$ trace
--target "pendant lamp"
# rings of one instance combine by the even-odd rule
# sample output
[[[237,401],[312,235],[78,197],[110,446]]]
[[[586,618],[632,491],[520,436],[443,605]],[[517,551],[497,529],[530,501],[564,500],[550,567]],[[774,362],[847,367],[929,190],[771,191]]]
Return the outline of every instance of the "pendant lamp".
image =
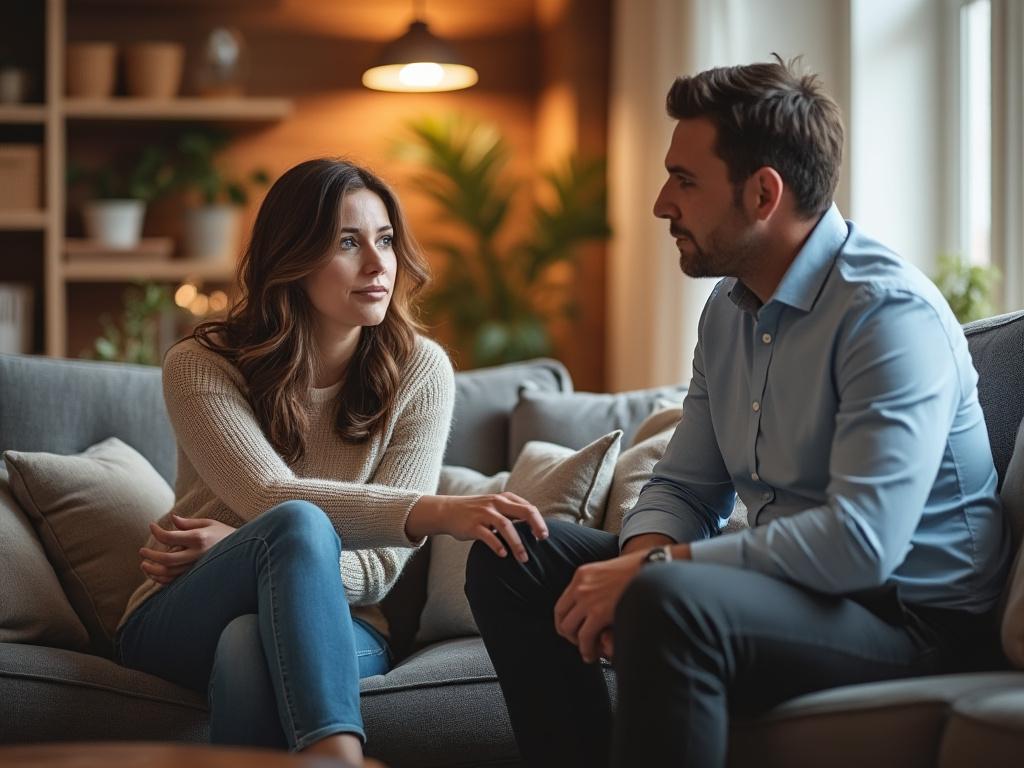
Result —
[[[478,80],[478,74],[474,68],[463,63],[452,47],[446,42],[431,33],[420,11],[420,4],[413,0],[414,19],[405,34],[388,44],[375,65],[364,72],[362,82],[365,87],[376,90],[398,92],[433,92],[459,90],[473,86]]]

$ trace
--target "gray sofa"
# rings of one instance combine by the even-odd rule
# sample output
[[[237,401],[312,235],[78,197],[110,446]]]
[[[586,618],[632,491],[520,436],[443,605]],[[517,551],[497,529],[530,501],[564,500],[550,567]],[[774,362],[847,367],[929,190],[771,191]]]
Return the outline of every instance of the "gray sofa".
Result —
[[[758,719],[734,723],[729,764],[737,766],[933,766],[1018,765],[1024,752],[1024,673],[1008,669],[843,688],[801,697]],[[496,679],[479,638],[466,637],[415,649],[412,642],[425,596],[428,546],[415,557],[385,605],[401,661],[391,673],[363,681],[362,698],[371,754],[392,766],[459,766],[520,765]],[[157,678],[122,668],[106,658],[38,645],[0,641],[0,744],[79,740],[205,740],[208,727],[204,697]],[[163,409],[158,370],[139,367],[0,355],[0,449],[73,453],[113,435],[140,451],[169,482],[174,478],[174,439]],[[445,462],[491,473],[508,468],[509,418],[523,385],[539,391],[571,392],[571,381],[564,367],[553,361],[533,362],[458,374],[456,416]],[[972,353],[981,377],[980,394],[1001,479],[1006,471],[1024,408],[1024,316],[1023,312],[975,323],[967,328]],[[5,573],[0,586],[0,608],[7,590],[18,589],[17,574]],[[606,671],[614,693],[613,672]]]

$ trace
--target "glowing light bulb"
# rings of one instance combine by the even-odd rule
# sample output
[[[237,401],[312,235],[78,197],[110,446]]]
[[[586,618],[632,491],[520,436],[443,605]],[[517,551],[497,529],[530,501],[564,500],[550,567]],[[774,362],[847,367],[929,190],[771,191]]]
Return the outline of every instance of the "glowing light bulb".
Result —
[[[214,312],[219,312],[227,308],[228,304],[228,296],[222,291],[214,291],[209,298],[209,309]]]
[[[399,72],[399,82],[408,87],[429,88],[438,86],[444,78],[444,70],[440,64],[429,62],[417,62],[404,65]]]
[[[190,283],[183,283],[176,291],[174,297],[175,304],[179,307],[183,308],[187,308],[195,298],[198,292],[196,286]]]

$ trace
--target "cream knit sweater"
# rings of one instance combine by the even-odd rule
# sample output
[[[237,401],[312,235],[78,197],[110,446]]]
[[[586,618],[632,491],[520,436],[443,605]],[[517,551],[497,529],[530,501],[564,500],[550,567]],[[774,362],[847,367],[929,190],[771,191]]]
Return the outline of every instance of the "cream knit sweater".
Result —
[[[340,384],[310,391],[306,402],[309,424],[305,457],[289,466],[265,438],[248,400],[246,384],[240,372],[223,357],[190,339],[170,349],[163,365],[163,394],[178,443],[178,468],[172,512],[185,517],[213,518],[236,528],[284,500],[303,499],[318,505],[331,520],[342,541],[341,574],[349,604],[360,607],[353,612],[386,633],[383,615],[374,607],[393,585],[418,543],[410,541],[403,530],[409,511],[419,498],[436,490],[454,403],[454,378],[449,358],[436,343],[420,337],[402,376],[395,407],[383,430],[362,445],[344,443],[333,429]],[[131,596],[120,624],[162,586],[148,579]],[[164,529],[173,529],[169,513],[157,522]],[[146,547],[162,548],[150,535]]]

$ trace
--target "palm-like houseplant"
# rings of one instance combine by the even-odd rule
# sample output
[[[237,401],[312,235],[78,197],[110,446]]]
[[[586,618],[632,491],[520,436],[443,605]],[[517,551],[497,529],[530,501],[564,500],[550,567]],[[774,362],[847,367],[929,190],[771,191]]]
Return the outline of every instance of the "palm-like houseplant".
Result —
[[[559,169],[547,172],[543,177],[551,202],[536,205],[529,234],[506,249],[498,244],[519,185],[502,175],[511,151],[502,136],[493,128],[454,116],[440,118],[426,117],[409,123],[410,139],[399,144],[400,153],[426,166],[412,181],[439,206],[444,218],[460,226],[467,237],[432,241],[429,247],[446,257],[444,266],[426,307],[432,315],[450,320],[458,346],[469,353],[474,365],[487,365],[524,359],[552,352],[548,323],[558,315],[571,315],[574,306],[565,286],[552,285],[547,271],[555,264],[574,261],[576,247],[584,242],[605,239],[611,234],[606,219],[605,163],[601,160],[568,159]]]

